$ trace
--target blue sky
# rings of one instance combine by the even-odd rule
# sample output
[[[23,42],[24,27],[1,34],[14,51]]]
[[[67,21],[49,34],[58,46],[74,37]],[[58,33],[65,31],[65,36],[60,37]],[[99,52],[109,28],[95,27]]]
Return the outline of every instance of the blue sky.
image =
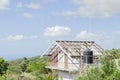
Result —
[[[0,57],[2,57],[6,59],[7,60],[15,59],[24,57],[28,57],[40,55],[47,49],[50,43],[54,40],[90,40],[94,41],[104,48],[105,49],[119,48],[120,46],[119,42],[120,40],[120,1],[118,0],[0,0]]]

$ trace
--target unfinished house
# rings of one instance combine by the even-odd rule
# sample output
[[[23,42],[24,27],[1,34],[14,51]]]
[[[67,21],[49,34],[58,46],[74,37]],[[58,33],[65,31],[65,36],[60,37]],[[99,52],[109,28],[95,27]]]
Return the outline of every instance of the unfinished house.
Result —
[[[89,65],[90,66],[100,65],[100,58],[103,52],[103,49],[97,44],[93,41],[53,41],[53,42],[50,46],[45,53],[45,55],[50,56],[51,58],[51,63],[45,68],[49,68],[53,70],[57,70],[58,72],[59,79],[57,80],[77,80],[78,77],[86,67],[87,66]]]

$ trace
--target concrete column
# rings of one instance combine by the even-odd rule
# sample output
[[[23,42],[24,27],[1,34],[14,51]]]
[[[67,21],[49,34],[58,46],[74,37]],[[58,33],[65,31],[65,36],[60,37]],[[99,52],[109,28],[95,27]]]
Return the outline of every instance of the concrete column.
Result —
[[[68,68],[68,58],[66,54],[63,55],[65,55],[64,58],[64,68]]]

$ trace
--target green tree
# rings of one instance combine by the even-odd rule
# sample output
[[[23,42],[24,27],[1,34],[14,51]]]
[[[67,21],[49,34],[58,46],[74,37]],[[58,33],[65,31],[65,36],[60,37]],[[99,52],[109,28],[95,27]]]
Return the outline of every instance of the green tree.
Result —
[[[97,66],[89,68],[88,66],[87,71],[86,69],[82,75],[78,80],[120,80],[120,75],[119,77],[120,73],[120,69],[119,71],[118,68],[116,66],[114,59],[111,59],[105,56],[101,61],[101,66],[99,67],[95,67]]]
[[[36,72],[39,73],[37,72],[42,73],[47,73],[48,71],[49,70],[45,68],[45,67],[47,60],[45,60],[41,58],[40,58],[38,62],[36,62],[30,61],[28,66],[28,70],[32,72]]]
[[[8,64],[9,65],[3,58],[0,58],[0,74],[1,76],[5,74],[8,68]]]
[[[27,68],[29,61],[26,57],[24,57],[22,63],[20,65],[22,73],[23,71],[24,73],[27,69]]]

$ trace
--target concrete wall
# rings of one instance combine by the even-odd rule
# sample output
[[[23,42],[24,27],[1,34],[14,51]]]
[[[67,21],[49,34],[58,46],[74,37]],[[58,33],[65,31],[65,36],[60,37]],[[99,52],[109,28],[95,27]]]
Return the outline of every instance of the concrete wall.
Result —
[[[64,53],[59,53],[58,56],[58,67],[63,68],[64,68]]]
[[[79,62],[78,62],[79,60],[77,60],[71,57],[70,58],[67,58],[68,62],[67,64],[69,66],[67,67],[68,69],[75,69],[75,70],[79,68]],[[64,62],[65,62],[65,54],[64,53],[60,53],[58,54],[58,66],[59,68],[64,68]],[[70,55],[68,54],[68,55]],[[72,62],[74,62],[72,63]],[[74,63],[74,64],[73,64]]]
[[[67,72],[63,71],[58,71],[59,79],[57,80],[77,80],[79,76],[78,75],[77,73],[70,73],[66,71]]]

